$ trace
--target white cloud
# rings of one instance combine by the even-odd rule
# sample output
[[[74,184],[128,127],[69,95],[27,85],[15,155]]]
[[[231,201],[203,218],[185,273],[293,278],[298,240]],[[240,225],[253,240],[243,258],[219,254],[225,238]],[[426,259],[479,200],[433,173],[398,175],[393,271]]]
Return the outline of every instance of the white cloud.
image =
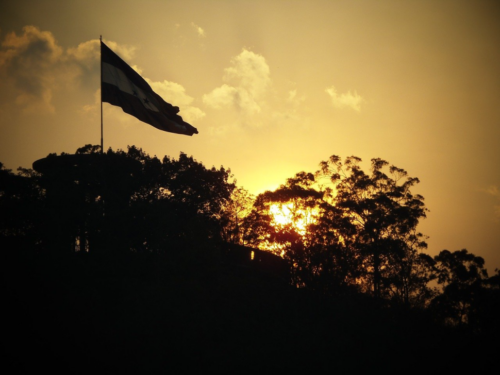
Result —
[[[361,103],[365,100],[355,92],[348,91],[347,93],[339,94],[338,93],[334,86],[329,87],[331,88],[326,88],[325,91],[330,97],[333,105],[337,108],[342,108],[349,107],[359,112],[361,109]]]
[[[197,25],[193,22],[192,21],[191,25],[195,30],[198,36],[202,38],[206,37],[205,31],[201,27]]]
[[[259,113],[264,100],[264,97],[271,82],[270,77],[270,70],[264,57],[244,48],[241,53],[235,57],[230,62],[231,66],[225,69],[225,73],[223,79],[226,83],[203,96],[203,102],[209,106],[218,109],[225,107],[232,107],[248,115]]]
[[[270,69],[264,57],[249,50],[243,49],[242,52],[231,60],[231,66],[225,69],[226,73],[224,79],[228,82],[233,82],[240,87],[244,88],[253,96],[258,96],[265,92],[270,83]]]
[[[295,86],[295,82],[288,82],[288,90],[279,92],[272,85],[269,65],[264,57],[244,48],[241,53],[231,59],[230,64],[224,71],[223,79],[224,83],[203,96],[203,103],[209,107],[218,110],[226,110],[211,114],[214,116],[221,116],[222,121],[217,121],[217,131],[214,130],[211,134],[216,135],[231,134],[248,126],[255,127],[267,126],[308,127],[309,123],[307,115],[309,108],[305,106],[306,98]],[[229,123],[233,126],[222,129],[224,123]]]
[[[8,33],[0,45],[0,80],[2,84],[0,92],[0,100],[7,109],[9,104],[14,104],[21,108],[23,112],[54,113],[56,109],[53,103],[54,93],[62,88],[71,89],[78,86],[84,74],[94,75],[98,73],[98,67],[100,56],[100,43],[98,39],[87,41],[66,50],[59,46],[52,33],[47,31],[40,31],[36,26],[24,26],[22,34]],[[184,88],[178,84],[166,81],[160,82],[150,82],[155,91],[167,101],[182,108],[182,115],[186,121],[196,121],[205,115],[200,109],[192,106],[193,98],[187,95]],[[135,53],[135,47],[124,45],[111,41],[104,41],[109,47],[127,62],[131,60]],[[100,96],[93,104],[82,107],[81,113],[93,116],[97,111],[100,101]],[[132,64],[133,69],[142,75],[142,69]]]
[[[54,113],[56,109],[53,103],[54,94],[57,90],[66,89],[72,89],[80,84],[82,75],[86,73],[93,74],[98,63],[100,54],[99,40],[92,40],[81,43],[77,47],[65,49],[60,46],[51,32],[43,31],[32,25],[23,27],[22,33],[18,35],[14,32],[8,33],[0,44],[0,79],[3,84],[0,94],[3,105],[16,104],[23,112]],[[119,45],[114,42],[110,41],[106,43],[125,58],[130,58],[136,50],[132,47]]]
[[[193,98],[186,94],[185,88],[180,84],[164,80],[163,82],[154,82],[148,79],[146,79],[151,86],[153,90],[165,100],[173,105],[180,107],[181,112],[179,113],[186,122],[195,122],[205,116],[205,113],[199,108],[192,106]]]
[[[224,83],[223,85],[215,89],[209,94],[203,95],[203,101],[208,105],[214,108],[219,109],[229,106],[233,103],[234,97],[238,95],[237,93],[238,89],[234,87],[230,86]]]
[[[255,99],[245,88],[239,87],[235,87],[224,84],[223,85],[215,89],[210,93],[203,96],[204,103],[214,108],[219,109],[226,107],[231,106],[248,114],[253,114],[261,112],[261,108]]]

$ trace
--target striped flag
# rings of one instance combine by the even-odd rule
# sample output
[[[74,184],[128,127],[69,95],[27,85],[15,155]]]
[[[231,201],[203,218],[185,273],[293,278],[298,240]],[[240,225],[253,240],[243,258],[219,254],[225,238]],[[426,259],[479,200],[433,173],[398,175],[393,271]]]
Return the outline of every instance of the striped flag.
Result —
[[[102,66],[101,81],[101,100],[110,104],[121,107],[123,111],[150,125],[167,132],[188,135],[198,134],[197,129],[184,121],[178,114],[179,108],[172,105],[166,102],[157,94],[153,91],[148,83],[133,69],[101,41],[101,62]]]

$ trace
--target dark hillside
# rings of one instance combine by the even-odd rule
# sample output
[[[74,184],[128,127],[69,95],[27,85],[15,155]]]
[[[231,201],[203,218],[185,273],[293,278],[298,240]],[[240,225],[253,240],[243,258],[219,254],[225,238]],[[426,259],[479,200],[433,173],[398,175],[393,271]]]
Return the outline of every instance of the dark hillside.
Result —
[[[388,164],[380,159],[372,159],[374,175],[367,175],[356,166],[356,157],[348,158],[335,202],[323,191],[313,189],[314,174],[299,173],[274,192],[266,192],[254,198],[235,186],[229,169],[207,168],[182,152],[178,159],[151,157],[133,145],[126,151],[99,153],[99,146],[86,145],[74,154],[51,155],[34,163],[35,171],[20,169],[18,175],[0,165],[0,263],[2,279],[3,345],[3,365],[9,374],[42,372],[78,374],[96,373],[213,373],[226,374],[285,373],[394,374],[423,373],[427,374],[486,373],[497,367],[500,303],[500,273],[488,278],[483,259],[465,250],[451,252],[445,249],[434,259],[421,251],[426,245],[424,236],[415,230],[418,219],[426,216],[422,197],[408,192],[418,179],[410,179],[400,186],[379,170]],[[306,210],[317,209],[320,216],[302,236],[292,224],[275,225],[270,207],[291,203],[298,209],[292,217],[297,221]],[[342,165],[337,157],[323,169],[337,179]],[[267,244],[283,250],[284,258],[256,249]],[[406,172],[390,167],[402,175]]]
[[[9,373],[25,373],[47,369],[70,373],[107,372],[159,373],[171,370],[175,373],[200,373],[212,370],[218,373],[310,373],[314,371],[333,371],[341,373],[360,373],[374,369],[388,373],[405,372],[446,373],[469,368],[475,372],[488,366],[488,344],[438,327],[425,314],[388,310],[378,307],[369,299],[362,296],[339,299],[329,299],[302,289],[293,289],[282,279],[255,267],[245,266],[220,255],[194,257],[178,254],[170,257],[132,254],[108,257],[77,253],[65,258],[16,257],[2,260],[7,315],[4,324],[8,363],[18,370]]]

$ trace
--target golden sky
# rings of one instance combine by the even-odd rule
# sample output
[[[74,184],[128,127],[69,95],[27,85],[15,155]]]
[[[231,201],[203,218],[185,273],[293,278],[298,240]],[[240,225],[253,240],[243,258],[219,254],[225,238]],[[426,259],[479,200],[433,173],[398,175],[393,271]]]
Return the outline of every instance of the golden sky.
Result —
[[[429,253],[466,248],[471,252],[484,257],[490,272],[500,267],[500,9],[498,1],[385,1],[183,0],[179,1],[3,0],[0,4],[0,160],[8,168],[31,167],[32,162],[53,152],[73,152],[84,144],[100,144],[99,79],[99,35],[119,55],[148,79],[154,90],[167,101],[181,108],[180,115],[200,131],[192,137],[162,132],[123,113],[121,109],[104,103],[104,146],[116,149],[136,145],[152,155],[177,157],[182,150],[207,166],[231,168],[239,185],[255,193],[275,188],[300,171],[315,172],[319,163],[332,155],[361,157],[367,165],[373,156],[387,160],[422,181],[414,191],[424,196],[430,212],[419,229],[429,237]]]

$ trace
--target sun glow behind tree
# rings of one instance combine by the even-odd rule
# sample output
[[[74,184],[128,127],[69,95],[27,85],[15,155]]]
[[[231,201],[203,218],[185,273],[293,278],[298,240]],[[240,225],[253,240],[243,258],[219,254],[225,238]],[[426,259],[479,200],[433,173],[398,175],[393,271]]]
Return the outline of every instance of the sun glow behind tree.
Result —
[[[272,204],[269,208],[269,212],[272,217],[272,225],[279,228],[290,226],[298,233],[303,236],[305,235],[309,224],[316,223],[316,218],[318,214],[317,210],[308,209],[308,210],[294,208],[294,203],[286,203],[284,204]]]
[[[317,219],[319,214],[317,208],[300,207],[292,202],[284,202],[282,203],[273,203],[269,205],[268,214],[271,219],[270,224],[274,229],[276,236],[282,239],[285,237],[296,238],[301,238],[301,242],[306,237],[310,225],[317,223]],[[284,258],[287,245],[278,241],[267,240],[260,243],[258,247],[262,250],[269,251]]]

